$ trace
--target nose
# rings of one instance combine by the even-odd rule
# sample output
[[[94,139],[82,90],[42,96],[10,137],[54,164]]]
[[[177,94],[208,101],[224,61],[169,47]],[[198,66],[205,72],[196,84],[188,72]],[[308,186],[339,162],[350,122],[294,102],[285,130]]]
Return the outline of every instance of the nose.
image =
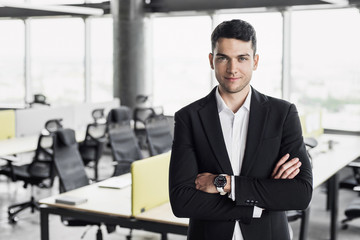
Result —
[[[234,75],[238,72],[238,68],[237,61],[231,60],[229,60],[227,66],[227,73],[234,74]]]

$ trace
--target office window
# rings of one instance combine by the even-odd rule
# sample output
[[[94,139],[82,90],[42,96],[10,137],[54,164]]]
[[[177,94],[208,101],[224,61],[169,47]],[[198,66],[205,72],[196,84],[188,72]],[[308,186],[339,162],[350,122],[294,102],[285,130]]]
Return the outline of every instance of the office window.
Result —
[[[113,98],[113,21],[111,17],[107,18],[97,18],[91,19],[91,40],[90,38],[91,46],[91,98],[93,102],[98,102],[112,100]]]
[[[259,62],[257,70],[253,72],[253,77],[251,81],[251,85],[262,93],[276,97],[281,97],[282,62],[282,18],[281,13],[276,12],[272,13],[233,14],[218,14],[216,19],[215,26],[226,20],[239,19],[247,21],[255,28],[257,36],[257,52],[259,55]]]
[[[25,96],[24,75],[24,58],[25,46],[24,29],[24,25],[23,21],[19,20],[0,20],[0,32],[2,33],[0,39],[0,70],[0,103],[10,106],[15,104],[16,105],[23,104]]]
[[[70,104],[76,102],[80,102],[84,101],[84,23],[82,19],[78,18],[55,18],[53,19],[37,19],[31,21],[31,52],[32,56],[31,67],[31,71],[32,89],[34,94],[41,93],[45,95],[51,104]]]
[[[153,99],[154,105],[163,105],[166,114],[172,114],[187,104],[206,95],[211,89],[211,72],[208,59],[208,55],[211,50],[210,38],[211,30],[211,18],[208,16],[196,16],[192,17],[159,17],[153,19],[153,82]]]
[[[322,117],[323,127],[334,129],[360,131],[360,70],[359,66],[360,58],[360,17],[358,9],[343,9],[341,10],[331,10],[303,11],[293,12],[292,21],[292,68],[291,66],[292,85],[291,100],[296,103],[301,111],[305,113],[308,111],[322,111]]]

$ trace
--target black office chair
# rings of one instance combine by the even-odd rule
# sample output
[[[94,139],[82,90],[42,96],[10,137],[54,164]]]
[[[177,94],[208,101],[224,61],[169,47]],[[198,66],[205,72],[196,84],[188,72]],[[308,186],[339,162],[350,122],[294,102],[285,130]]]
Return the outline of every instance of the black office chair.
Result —
[[[52,135],[55,130],[62,128],[61,119],[54,119],[46,122],[45,128],[39,137],[35,155],[31,163],[19,166],[13,165],[14,158],[10,157],[0,157],[2,159],[7,160],[7,165],[0,169],[0,174],[6,175],[13,181],[23,181],[25,189],[29,184],[31,187],[31,196],[30,200],[25,202],[14,204],[8,207],[8,219],[10,223],[16,223],[18,220],[18,214],[27,208],[31,208],[31,212],[34,213],[35,209],[39,209],[38,203],[35,199],[33,191],[33,187],[36,186],[40,188],[48,188],[52,187],[54,178],[55,177],[53,164],[52,139]]]
[[[346,223],[355,219],[360,218],[360,184],[353,186],[352,190],[358,192],[358,196],[348,205],[344,212],[346,218],[341,221],[343,230],[344,229],[348,229],[348,224]],[[350,165],[354,170],[355,176],[356,181],[357,181],[359,177],[358,173],[360,172],[360,162],[356,161],[355,161],[350,164]]]
[[[310,207],[306,208],[308,209],[302,210],[291,210],[286,212],[287,216],[288,222],[292,222],[300,219],[301,223],[300,222],[300,227],[299,240],[303,240],[306,239],[307,234],[308,230],[308,224],[310,211]],[[309,154],[309,150],[315,148],[318,144],[317,140],[314,138],[305,138],[304,141],[307,151],[306,151],[310,161],[312,162],[312,157],[310,153]]]
[[[172,146],[173,137],[172,136],[170,127],[169,123],[167,119],[164,115],[159,115],[150,118],[145,121],[145,127],[147,142],[149,149],[150,155],[153,156],[170,151]]]
[[[34,94],[34,96],[33,101],[29,103],[30,107],[34,107],[33,106],[38,104],[39,105],[51,106],[50,105],[47,101],[46,103],[46,96],[42,94]]]
[[[107,121],[108,127],[107,134],[108,132],[109,141],[115,166],[114,175],[115,176],[130,172],[130,167],[132,162],[143,158],[143,156],[137,141],[136,137],[132,128],[131,127],[131,110],[127,107],[123,106],[119,108],[113,109],[109,112]]]
[[[140,146],[143,150],[148,148],[147,144],[145,128],[145,124],[147,119],[154,117],[158,115],[163,115],[163,109],[160,105],[159,107],[136,107],[133,112],[134,128],[135,133],[139,141]],[[148,98],[145,96],[140,95],[140,96],[144,97]]]
[[[79,150],[83,161],[86,167],[91,165],[89,164],[93,164],[94,172],[94,180],[97,181],[98,179],[98,167],[99,161],[103,153],[106,140],[106,122],[104,114],[104,109],[94,109],[92,115],[95,122],[88,124],[86,131],[86,135],[84,141],[79,144]]]
[[[353,173],[349,176],[348,176],[339,182],[339,187],[343,189],[346,189],[353,190],[356,186],[360,185],[360,167],[359,169],[360,163],[360,156],[347,165],[347,167],[351,168],[352,172]],[[359,191],[359,195],[360,197],[360,193]]]
[[[75,134],[74,130],[70,129],[61,129],[54,133],[54,160],[56,171],[59,177],[60,181],[60,192],[64,192],[72,190],[88,185],[90,181],[86,174],[85,170],[85,166],[82,160],[80,153],[78,149],[78,145],[76,141]],[[79,220],[75,218],[62,216],[61,219],[63,223],[67,226],[77,226],[98,225],[98,230],[96,236],[96,240],[102,240],[102,232],[100,227],[102,223],[98,222],[88,221]],[[115,227],[111,226],[108,227],[108,232],[111,232],[115,230]]]

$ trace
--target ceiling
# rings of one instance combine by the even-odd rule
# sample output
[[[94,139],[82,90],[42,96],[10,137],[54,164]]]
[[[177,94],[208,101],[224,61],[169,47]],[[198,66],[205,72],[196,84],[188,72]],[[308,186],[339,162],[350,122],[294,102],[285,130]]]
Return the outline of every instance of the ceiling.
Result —
[[[46,5],[20,4],[9,4],[10,6],[1,7],[1,0],[0,2],[0,17],[20,18],[34,17],[57,16],[64,16],[68,15],[75,16],[82,16],[95,15],[91,13],[91,9],[103,10],[103,14],[110,14],[110,3],[109,1],[101,3],[97,3],[66,5],[51,5],[51,8],[47,9]],[[68,8],[65,9],[69,9],[69,12],[61,8],[63,6]],[[60,11],[55,11],[58,6]],[[84,11],[87,7],[90,11]],[[36,9],[36,6],[39,6],[39,9]]]
[[[188,0],[175,1],[173,0],[151,0],[152,3],[145,5],[149,12],[161,12],[184,11],[204,11],[224,9],[245,8],[275,7],[286,7],[304,5],[320,5],[329,4],[329,1],[313,0],[196,0],[198,1]]]
[[[333,5],[343,4],[344,5],[355,5],[360,4],[360,0],[195,0],[144,0],[144,7],[146,12],[153,13],[192,11],[211,11],[223,9],[259,8],[283,8],[295,6]],[[67,5],[51,5],[52,8],[47,9],[41,5],[36,5],[40,8],[37,9],[35,5],[23,3],[24,4],[17,4],[2,5],[2,1],[0,0],[0,18],[21,18],[34,17],[57,16],[84,16],[95,15],[90,12],[80,11],[80,8],[88,8],[88,10],[95,9],[102,10],[103,14],[110,14],[110,1],[106,1],[101,3],[95,3]],[[66,6],[69,11],[62,9],[62,11],[57,11],[56,6]]]

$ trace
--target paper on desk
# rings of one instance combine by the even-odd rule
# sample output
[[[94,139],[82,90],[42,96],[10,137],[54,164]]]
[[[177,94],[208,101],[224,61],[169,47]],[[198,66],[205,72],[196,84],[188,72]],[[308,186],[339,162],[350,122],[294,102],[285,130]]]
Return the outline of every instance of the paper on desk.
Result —
[[[74,196],[70,196],[66,195],[64,196],[60,196],[55,199],[56,204],[57,203],[60,203],[70,205],[75,205],[87,202],[87,199],[85,198]]]
[[[131,185],[131,178],[123,178],[115,177],[103,181],[99,183],[99,187],[108,188],[120,189]]]

